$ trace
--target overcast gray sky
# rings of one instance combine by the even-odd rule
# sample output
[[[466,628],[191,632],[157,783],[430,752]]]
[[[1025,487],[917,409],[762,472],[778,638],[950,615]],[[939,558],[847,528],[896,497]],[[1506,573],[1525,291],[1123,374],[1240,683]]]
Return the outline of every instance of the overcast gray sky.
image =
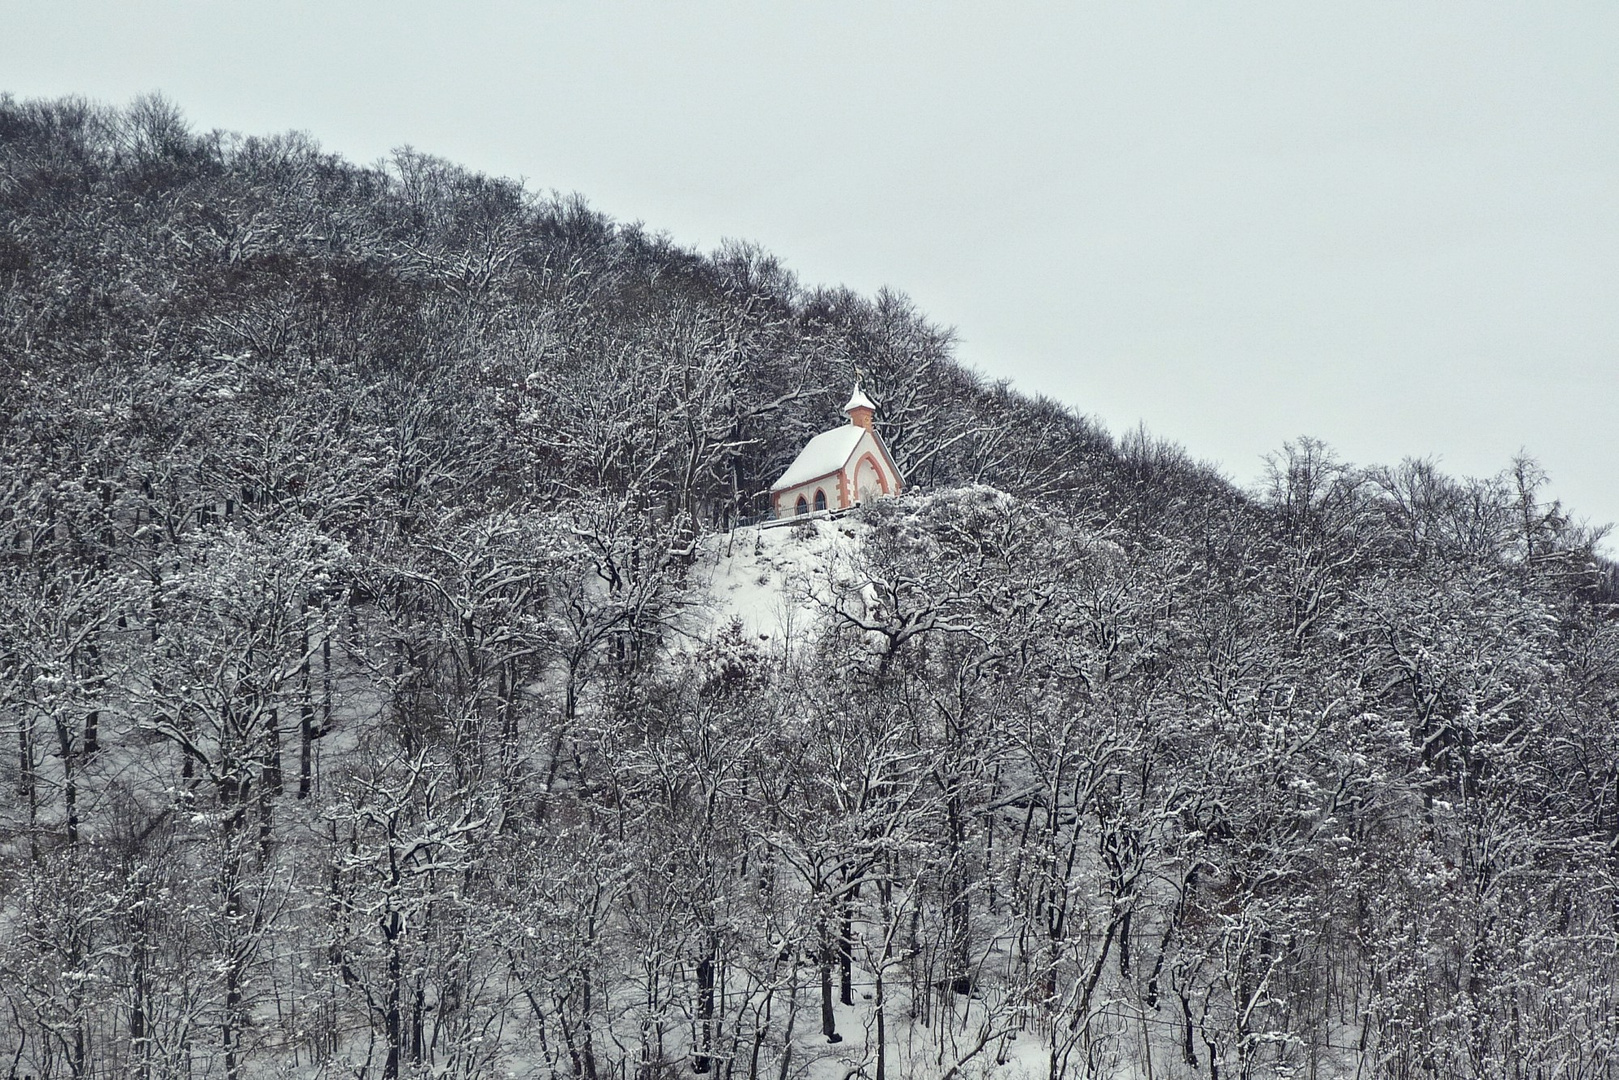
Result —
[[[25,97],[74,92],[113,102],[161,89],[199,126],[263,133],[302,128],[331,150],[367,162],[405,144],[543,189],[583,192],[595,207],[706,249],[728,236],[760,241],[810,282],[898,288],[960,335],[960,357],[985,374],[1072,404],[1119,432],[1140,422],[1247,483],[1286,438],[1313,434],[1360,464],[1431,455],[1453,474],[1492,475],[1523,447],[1552,471],[1555,494],[1592,523],[1619,521],[1619,404],[1619,4],[1593,3],[1028,3],[424,3],[0,2],[0,88]]]

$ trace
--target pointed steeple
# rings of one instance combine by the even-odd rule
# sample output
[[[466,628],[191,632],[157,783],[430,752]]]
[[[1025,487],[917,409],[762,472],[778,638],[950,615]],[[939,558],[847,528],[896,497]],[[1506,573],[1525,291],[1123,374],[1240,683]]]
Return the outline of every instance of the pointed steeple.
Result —
[[[876,406],[863,392],[858,382],[850,399],[844,410],[850,418],[850,424],[869,430],[873,429],[873,418]]]

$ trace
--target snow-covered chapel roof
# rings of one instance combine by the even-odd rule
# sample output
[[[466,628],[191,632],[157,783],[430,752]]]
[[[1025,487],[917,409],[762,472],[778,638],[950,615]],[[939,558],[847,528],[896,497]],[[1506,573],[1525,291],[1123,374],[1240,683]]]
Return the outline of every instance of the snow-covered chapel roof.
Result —
[[[772,492],[796,486],[839,471],[847,462],[867,429],[850,424],[817,435],[808,442],[782,476],[771,487]]]

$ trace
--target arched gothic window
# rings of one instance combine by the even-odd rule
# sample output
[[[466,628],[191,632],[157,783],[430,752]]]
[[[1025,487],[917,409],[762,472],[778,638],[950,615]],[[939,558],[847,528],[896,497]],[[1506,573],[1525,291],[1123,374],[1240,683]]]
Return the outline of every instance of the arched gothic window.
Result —
[[[826,510],[828,505],[826,496],[824,490],[818,489],[815,494],[814,499],[814,509],[818,511],[822,511]]]
[[[806,514],[809,510],[809,506],[808,502],[804,496],[799,496],[796,501],[795,510],[795,515],[801,515]]]
[[[879,470],[872,455],[868,453],[862,457],[856,471],[856,490],[860,501],[867,502],[879,495],[888,493],[887,481]]]

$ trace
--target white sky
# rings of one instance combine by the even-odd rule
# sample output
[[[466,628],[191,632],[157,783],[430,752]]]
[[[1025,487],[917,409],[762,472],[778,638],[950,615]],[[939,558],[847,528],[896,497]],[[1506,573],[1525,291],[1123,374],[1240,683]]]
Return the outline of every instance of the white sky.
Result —
[[[1453,474],[1491,475],[1524,447],[1552,472],[1555,494],[1592,523],[1619,521],[1619,404],[1619,4],[1593,3],[1075,3],[579,3],[393,2],[159,3],[0,0],[0,88],[24,97],[74,92],[113,102],[161,89],[198,125],[258,133],[305,129],[330,150],[367,162],[404,143],[537,188],[583,192],[596,208],[706,249],[728,236],[759,241],[810,282],[903,289],[935,320],[959,329],[961,358],[986,374],[1073,404],[1118,432],[1141,422],[1246,483],[1286,438],[1312,434],[1361,464],[1433,455]]]

